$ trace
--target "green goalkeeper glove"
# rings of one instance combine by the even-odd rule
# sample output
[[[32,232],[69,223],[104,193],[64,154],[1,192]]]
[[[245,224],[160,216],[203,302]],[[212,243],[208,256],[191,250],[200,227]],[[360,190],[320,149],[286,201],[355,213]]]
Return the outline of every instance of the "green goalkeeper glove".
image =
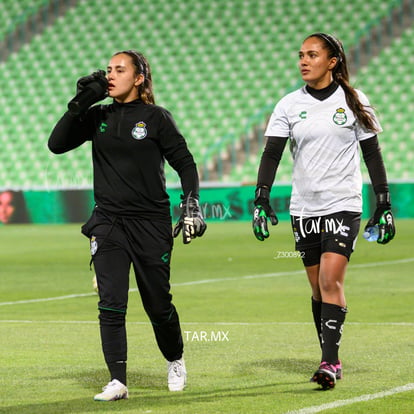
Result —
[[[253,232],[256,238],[260,241],[264,241],[264,239],[269,237],[269,233],[267,223],[268,218],[273,226],[278,224],[278,219],[275,213],[271,207],[269,199],[270,197],[270,192],[268,188],[264,187],[257,187],[255,195],[256,195],[254,203],[255,207],[253,214],[253,218],[252,222]]]
[[[390,196],[388,192],[384,193],[378,193],[376,197],[377,199],[377,207],[374,213],[374,216],[370,218],[366,226],[365,227],[365,231],[370,227],[378,225],[379,235],[376,243],[382,244],[386,244],[394,238],[396,231],[394,219],[391,209]]]

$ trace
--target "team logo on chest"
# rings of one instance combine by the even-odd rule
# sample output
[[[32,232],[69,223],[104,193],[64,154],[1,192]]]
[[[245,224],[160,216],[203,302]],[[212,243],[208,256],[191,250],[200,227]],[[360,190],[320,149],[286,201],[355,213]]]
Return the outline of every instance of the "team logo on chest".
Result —
[[[334,123],[338,125],[344,125],[347,121],[347,116],[345,113],[345,109],[340,107],[341,108],[336,109],[336,113],[334,114],[333,119]]]
[[[141,122],[136,123],[134,128],[132,129],[131,133],[133,138],[138,140],[142,140],[143,139],[147,136],[147,132],[146,125],[144,122],[140,121]]]

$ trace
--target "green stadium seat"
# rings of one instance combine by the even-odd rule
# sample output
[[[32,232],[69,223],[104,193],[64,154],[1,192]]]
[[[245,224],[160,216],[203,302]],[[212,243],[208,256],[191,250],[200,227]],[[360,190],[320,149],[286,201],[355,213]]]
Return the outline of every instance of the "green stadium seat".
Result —
[[[259,8],[256,2],[244,1],[242,7],[236,2],[212,1],[187,3],[180,0],[153,0],[110,2],[93,0],[78,3],[18,51],[10,55],[0,71],[11,95],[0,99],[3,110],[0,114],[1,138],[8,153],[0,159],[12,158],[17,174],[10,167],[1,182],[40,187],[45,181],[41,171],[51,171],[61,187],[78,182],[90,182],[91,173],[90,148],[86,147],[58,157],[48,154],[46,142],[52,128],[65,109],[67,102],[74,93],[77,78],[100,67],[105,67],[108,59],[115,51],[131,48],[141,50],[149,59],[153,69],[156,102],[172,112],[199,165],[210,164],[213,156],[224,157],[229,142],[224,137],[231,136],[233,146],[251,129],[255,114],[262,112],[257,122],[264,122],[271,112],[274,105],[300,78],[296,67],[297,51],[305,33],[323,28],[339,35],[348,49],[353,44],[357,31],[370,20],[387,14],[392,1],[378,0],[369,3],[359,0],[345,4],[322,0],[307,4],[288,0],[279,1],[276,10],[274,0],[262,0]],[[413,60],[413,31],[409,30],[356,75],[356,81],[380,112],[384,132],[381,137],[386,148],[402,140],[414,142],[411,129],[403,126],[411,124],[413,86],[408,66]],[[42,0],[3,0],[0,7],[3,22],[29,8],[41,6]],[[261,149],[223,179],[232,180],[254,181]],[[291,159],[286,149],[277,176],[278,180],[290,180]],[[409,168],[402,157],[395,169],[396,178],[404,175]],[[36,155],[35,160],[22,151],[21,142],[30,142],[30,152]],[[139,16],[144,9],[146,19],[131,25],[131,16]],[[178,181],[175,172],[167,168],[167,180]],[[13,76],[6,76],[5,68],[14,67]],[[413,154],[413,144],[407,144],[406,154]],[[319,19],[321,8],[329,18]],[[21,172],[32,168],[36,173]],[[345,14],[354,18],[344,20]]]

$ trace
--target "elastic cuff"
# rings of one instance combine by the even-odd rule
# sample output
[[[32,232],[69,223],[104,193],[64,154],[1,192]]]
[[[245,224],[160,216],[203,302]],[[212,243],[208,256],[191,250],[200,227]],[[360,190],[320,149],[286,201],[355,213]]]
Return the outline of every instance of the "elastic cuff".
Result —
[[[386,205],[385,206],[389,207],[391,206],[390,193],[388,192],[382,192],[377,194],[376,193],[376,198],[377,206],[381,205],[382,206]]]
[[[258,199],[262,199],[269,200],[270,198],[270,189],[266,186],[258,186],[257,188],[256,186],[255,197],[255,203],[256,203]]]

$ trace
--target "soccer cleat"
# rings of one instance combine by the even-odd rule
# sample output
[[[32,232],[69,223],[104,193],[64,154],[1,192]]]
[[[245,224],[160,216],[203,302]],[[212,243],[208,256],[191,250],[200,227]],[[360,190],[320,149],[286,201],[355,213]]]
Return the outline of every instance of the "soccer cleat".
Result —
[[[336,365],[334,365],[336,370],[336,380],[338,380],[342,379],[342,365],[340,360],[339,359]]]
[[[113,401],[123,399],[128,399],[128,390],[126,386],[116,379],[110,381],[107,385],[102,388],[103,392],[99,394],[95,395],[94,400],[97,401]]]
[[[326,390],[334,388],[336,383],[337,369],[338,364],[336,365],[330,364],[326,362],[322,362],[319,367],[319,368],[314,374],[311,379],[311,382],[315,382],[322,386],[322,390]]]
[[[181,359],[173,361],[168,361],[168,387],[170,391],[181,391],[185,388],[186,382],[186,370],[184,360],[182,357]]]

